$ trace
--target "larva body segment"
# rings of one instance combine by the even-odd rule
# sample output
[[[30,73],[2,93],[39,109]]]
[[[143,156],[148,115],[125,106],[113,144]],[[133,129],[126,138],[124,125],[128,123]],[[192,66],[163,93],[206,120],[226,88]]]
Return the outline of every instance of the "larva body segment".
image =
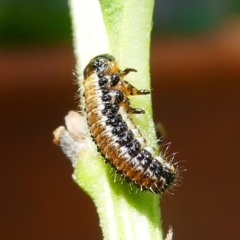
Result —
[[[129,181],[132,182],[142,190],[148,190],[157,193],[164,192],[175,180],[177,172],[173,165],[169,163],[160,156],[156,156],[154,148],[148,146],[146,141],[139,130],[134,123],[130,115],[133,114],[145,113],[141,108],[132,108],[128,98],[129,95],[145,95],[150,93],[147,89],[139,90],[134,87],[123,78],[131,71],[137,71],[134,69],[128,68],[123,71],[117,67],[114,57],[108,54],[103,54],[92,59],[86,67],[84,71],[84,94],[86,107],[87,119],[92,137],[106,161],[112,165],[117,171],[120,174]]]

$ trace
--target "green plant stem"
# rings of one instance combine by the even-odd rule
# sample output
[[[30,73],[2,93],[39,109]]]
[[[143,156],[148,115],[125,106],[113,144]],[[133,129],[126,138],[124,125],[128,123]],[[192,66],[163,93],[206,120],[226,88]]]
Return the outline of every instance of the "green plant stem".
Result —
[[[128,81],[140,89],[145,88],[150,89],[149,62],[150,35],[152,23],[153,0],[146,0],[142,1],[136,0],[69,0],[73,25],[74,47],[77,64],[76,68],[79,78],[79,83],[80,95],[82,92],[83,70],[89,60],[97,55],[104,53],[109,53],[114,55],[118,62],[120,70],[129,67],[136,68],[139,72],[128,75]],[[122,239],[141,240],[162,239],[159,203],[159,196],[149,192],[142,192],[134,186],[119,178],[111,167],[105,164],[103,159],[100,155],[88,132],[86,138],[86,147],[79,155],[79,159],[77,160],[73,177],[82,189],[88,193],[93,200],[97,208],[104,237],[104,239],[115,240]],[[147,113],[142,116],[133,116],[134,120],[151,146],[157,146],[153,122],[152,119],[151,98],[148,96],[137,96],[130,99],[133,106],[139,107],[143,108]],[[84,100],[79,104],[84,107]]]

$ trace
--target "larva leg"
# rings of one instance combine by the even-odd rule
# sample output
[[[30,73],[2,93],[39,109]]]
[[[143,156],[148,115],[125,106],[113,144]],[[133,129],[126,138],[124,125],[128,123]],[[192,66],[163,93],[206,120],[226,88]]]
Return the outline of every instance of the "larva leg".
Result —
[[[133,95],[145,95],[150,94],[150,91],[146,89],[139,89],[139,90],[132,85],[128,82],[126,80],[122,80],[122,82],[121,89],[125,92],[126,96]]]
[[[129,107],[127,110],[128,113],[137,114],[144,114],[145,112],[143,109],[139,108],[135,108]]]
[[[138,114],[144,114],[145,112],[143,109],[139,108],[135,108],[131,107],[130,103],[128,98],[126,98],[126,100],[125,98],[121,104],[122,106],[123,104],[125,108],[127,112],[127,113]]]
[[[130,86],[129,85],[130,89],[130,95],[145,95],[150,94],[150,91],[146,89],[141,89],[139,90],[130,84],[128,83]]]
[[[123,88],[125,88],[127,96],[130,95],[145,95],[150,94],[150,91],[145,89],[141,89],[139,90],[132,85],[128,82],[125,80],[123,80]],[[120,76],[124,77],[125,76],[130,72],[136,72],[138,71],[132,68],[126,68],[126,69],[120,72]]]
[[[120,72],[120,76],[125,76],[130,72],[137,72],[137,70],[132,68],[126,68],[126,69]]]

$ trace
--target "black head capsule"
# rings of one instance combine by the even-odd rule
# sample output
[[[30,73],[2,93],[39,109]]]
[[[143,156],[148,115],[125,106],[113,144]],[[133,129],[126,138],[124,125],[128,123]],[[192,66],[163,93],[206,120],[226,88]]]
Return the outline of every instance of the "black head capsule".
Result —
[[[115,60],[113,56],[109,54],[102,54],[97,56],[91,60],[84,70],[84,78],[86,78],[90,76],[93,72],[98,72],[96,73],[100,74],[108,69],[110,62],[114,62]]]

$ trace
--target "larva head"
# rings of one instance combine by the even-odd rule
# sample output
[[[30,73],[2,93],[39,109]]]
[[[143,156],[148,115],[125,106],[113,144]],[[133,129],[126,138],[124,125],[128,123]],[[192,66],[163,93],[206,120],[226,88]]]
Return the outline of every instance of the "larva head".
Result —
[[[115,59],[112,55],[108,54],[103,54],[95,57],[91,60],[84,70],[84,77],[85,79],[94,73],[110,72],[117,72],[119,71],[115,63]]]

